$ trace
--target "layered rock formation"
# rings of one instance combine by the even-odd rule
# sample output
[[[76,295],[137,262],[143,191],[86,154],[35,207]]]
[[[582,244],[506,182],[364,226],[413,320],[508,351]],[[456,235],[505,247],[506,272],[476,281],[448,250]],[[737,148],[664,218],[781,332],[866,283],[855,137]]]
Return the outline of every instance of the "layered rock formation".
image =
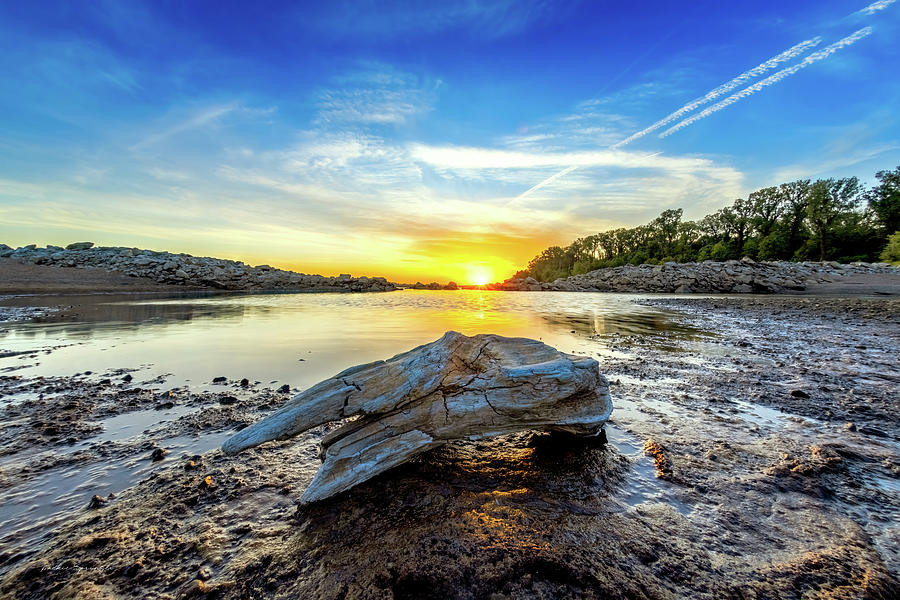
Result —
[[[357,417],[326,435],[322,442],[323,464],[301,499],[304,503],[320,500],[348,489],[423,452],[454,440],[485,438],[524,430],[539,429],[593,436],[599,432],[612,410],[606,379],[600,374],[596,359],[564,354],[536,340],[488,335],[467,336],[450,331],[440,339],[386,360],[352,367],[303,392],[272,416],[237,433],[222,445],[225,453],[235,453],[271,440],[292,436],[327,422]]]
[[[861,263],[841,264],[834,262],[758,262],[745,257],[742,261],[733,260],[722,262],[706,261],[699,263],[666,263],[662,265],[628,265],[614,268],[600,269],[584,274],[558,279],[550,283],[538,281],[530,277],[514,279],[490,286],[494,289],[510,291],[589,291],[612,292],[709,293],[780,293],[803,290],[814,284],[834,282],[855,275],[900,274],[900,269],[883,263]]]
[[[353,277],[347,274],[331,277],[293,272],[274,268],[268,265],[251,266],[238,261],[121,247],[94,247],[91,242],[76,242],[64,248],[50,245],[42,249],[33,244],[15,249],[0,243],[0,258],[10,258],[34,264],[68,267],[100,267],[112,272],[120,272],[131,276],[148,278],[161,283],[192,286],[201,286],[227,290],[291,290],[314,291],[390,291],[397,288],[383,277]]]

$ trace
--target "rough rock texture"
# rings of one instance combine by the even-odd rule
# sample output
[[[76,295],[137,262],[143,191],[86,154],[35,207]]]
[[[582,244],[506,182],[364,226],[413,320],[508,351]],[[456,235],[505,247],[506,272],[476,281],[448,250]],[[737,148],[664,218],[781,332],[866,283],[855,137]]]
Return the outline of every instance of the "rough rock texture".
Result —
[[[876,275],[900,277],[900,269],[883,263],[861,263],[841,264],[834,262],[758,262],[748,258],[722,262],[706,261],[699,263],[666,263],[662,265],[628,265],[614,268],[600,269],[584,274],[542,283],[530,277],[513,279],[490,287],[496,289],[510,291],[590,291],[613,292],[708,293],[780,293],[801,291],[812,285],[840,281],[854,275]]]
[[[99,267],[111,272],[119,272],[130,276],[148,278],[160,283],[234,290],[297,290],[320,291],[391,291],[397,288],[383,277],[353,277],[348,274],[332,277],[299,273],[274,268],[268,265],[251,266],[238,261],[121,247],[93,247],[92,242],[77,242],[64,248],[51,245],[40,249],[33,244],[15,249],[0,243],[0,258],[10,258],[32,264],[82,268],[87,267]]]
[[[437,446],[459,439],[475,440],[531,429],[542,429],[582,435],[597,435],[612,411],[607,382],[594,359],[564,354],[536,340],[488,335],[467,336],[450,331],[438,340],[389,359],[353,367],[303,392],[275,414],[233,436],[223,444],[223,451],[232,454],[274,439],[283,439],[329,422],[359,416],[328,434],[322,441],[324,463],[301,499],[306,502],[318,501],[348,489]]]

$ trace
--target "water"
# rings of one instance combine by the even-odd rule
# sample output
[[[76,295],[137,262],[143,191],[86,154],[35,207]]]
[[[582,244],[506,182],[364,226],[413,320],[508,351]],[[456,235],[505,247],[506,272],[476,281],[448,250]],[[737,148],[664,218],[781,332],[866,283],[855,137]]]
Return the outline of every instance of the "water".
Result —
[[[380,294],[292,294],[150,297],[95,296],[64,299],[74,314],[38,323],[0,323],[0,374],[21,375],[24,382],[40,376],[73,376],[91,372],[90,378],[121,378],[125,369],[133,374],[132,386],[151,385],[159,390],[187,385],[193,390],[224,390],[211,382],[217,376],[305,388],[352,365],[382,359],[436,339],[449,329],[470,335],[486,333],[537,338],[564,351],[595,356],[610,352],[602,342],[606,338],[664,333],[668,336],[694,336],[698,332],[679,326],[668,312],[634,303],[635,296],[563,293],[505,293],[474,291],[409,291]],[[0,472],[15,473],[25,459],[64,457],[52,468],[18,481],[4,490],[5,503],[0,509],[0,545],[19,553],[37,548],[72,511],[82,510],[92,494],[116,493],[165,468],[173,468],[170,460],[154,463],[148,460],[148,440],[172,451],[172,456],[196,454],[217,448],[233,431],[212,431],[190,436],[164,437],[165,426],[201,408],[177,405],[165,410],[133,410],[97,421],[100,431],[73,446],[8,456],[0,459]],[[669,498],[636,450],[633,458],[648,493],[635,494],[636,502]],[[14,405],[34,397],[33,391],[8,389],[0,405]],[[15,299],[20,305],[41,299]]]
[[[666,331],[685,336],[695,332],[679,327],[667,312],[633,303],[634,296],[567,293],[505,293],[464,290],[449,292],[402,291],[382,294],[274,294],[140,300],[103,297],[76,300],[89,303],[78,309],[79,321],[0,324],[0,352],[19,352],[54,348],[49,354],[11,356],[0,360],[0,370],[25,376],[70,375],[87,371],[102,373],[111,368],[142,369],[134,376],[149,379],[165,374],[170,385],[205,383],[218,376],[264,382],[280,382],[303,388],[352,365],[385,358],[436,339],[449,329],[469,335],[486,333],[537,338],[564,351],[598,351],[592,336],[637,335]]]

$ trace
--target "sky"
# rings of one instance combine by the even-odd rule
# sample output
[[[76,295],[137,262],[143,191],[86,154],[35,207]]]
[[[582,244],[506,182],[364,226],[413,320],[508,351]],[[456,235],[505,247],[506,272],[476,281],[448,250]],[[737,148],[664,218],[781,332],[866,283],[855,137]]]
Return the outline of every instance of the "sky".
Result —
[[[528,0],[275,2],[94,0],[90,2],[0,2],[0,241],[12,246],[82,241],[229,258],[319,274],[382,275],[399,282],[456,280],[459,284],[505,279],[545,247],[608,229],[643,224],[668,208],[684,208],[686,218],[700,218],[759,188],[795,179],[856,176],[871,185],[876,171],[900,166],[900,1],[875,1],[637,2]]]

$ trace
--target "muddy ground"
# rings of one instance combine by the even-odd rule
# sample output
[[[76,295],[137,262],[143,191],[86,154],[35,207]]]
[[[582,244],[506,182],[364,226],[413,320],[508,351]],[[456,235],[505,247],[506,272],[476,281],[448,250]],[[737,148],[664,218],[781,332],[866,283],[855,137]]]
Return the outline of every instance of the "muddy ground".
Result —
[[[601,336],[594,341],[616,405],[605,439],[585,440],[529,433],[443,447],[326,502],[304,507],[296,502],[315,471],[320,428],[289,441],[268,444],[229,458],[216,449],[193,455],[189,446],[165,443],[192,435],[225,435],[272,412],[291,394],[233,378],[202,390],[175,389],[117,371],[66,378],[26,379],[9,374],[0,379],[0,395],[22,399],[0,408],[0,492],[5,494],[29,478],[75,466],[161,459],[145,478],[111,498],[89,494],[36,544],[5,527],[0,538],[0,598],[735,598],[896,598],[900,590],[900,434],[897,351],[900,346],[900,300],[750,297],[650,301],[676,311],[696,335]],[[175,410],[183,405],[186,413],[130,439],[97,442],[104,419],[140,411]]]

